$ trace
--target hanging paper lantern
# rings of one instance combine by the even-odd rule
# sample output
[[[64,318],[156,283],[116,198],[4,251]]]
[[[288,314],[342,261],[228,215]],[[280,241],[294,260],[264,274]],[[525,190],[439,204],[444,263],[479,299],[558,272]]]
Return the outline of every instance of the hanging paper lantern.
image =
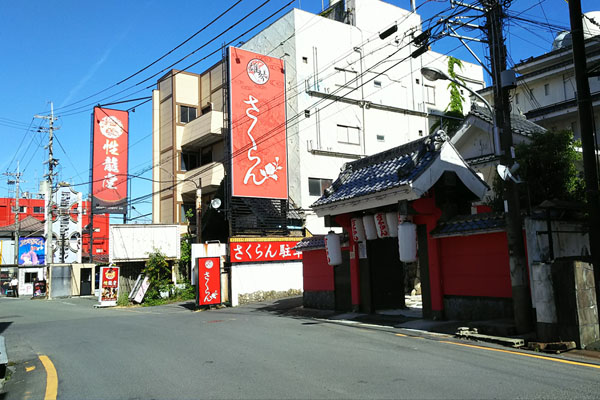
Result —
[[[388,225],[386,219],[386,214],[382,212],[374,214],[374,219],[377,231],[377,236],[380,238],[385,238],[390,237],[390,235]]]
[[[368,240],[373,240],[377,239],[377,229],[375,225],[375,221],[373,215],[366,215],[362,217],[366,238]]]
[[[386,214],[386,219],[390,236],[391,237],[397,237],[398,235],[398,214],[395,212],[389,212],[387,213]]]
[[[416,225],[410,222],[404,222],[398,225],[398,233],[399,253],[400,261],[405,262],[413,262],[417,260],[417,229]]]
[[[332,231],[330,231],[325,237],[325,244],[328,264],[333,266],[342,264],[342,259],[341,246],[339,236]]]
[[[352,235],[354,242],[362,242],[364,243],[366,241],[365,230],[362,218],[352,218],[351,221],[351,227]]]

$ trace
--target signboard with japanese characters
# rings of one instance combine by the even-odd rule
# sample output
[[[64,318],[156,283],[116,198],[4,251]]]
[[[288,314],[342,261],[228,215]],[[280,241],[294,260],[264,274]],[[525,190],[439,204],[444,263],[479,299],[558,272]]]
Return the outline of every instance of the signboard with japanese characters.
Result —
[[[253,242],[230,242],[230,258],[231,262],[257,262],[280,261],[296,261],[302,259],[302,253],[293,249],[298,243],[298,241],[273,241]]]
[[[236,48],[230,46],[229,51],[230,103],[231,121],[231,152],[232,156],[231,171],[232,196],[288,199],[286,131],[285,84],[284,62],[280,59],[259,54]]]
[[[128,163],[128,112],[124,111],[95,107],[93,115],[92,181],[92,208],[94,213],[125,214],[127,209],[127,185]]]
[[[197,298],[199,306],[221,304],[221,257],[201,257],[196,259],[196,269],[198,272],[197,286],[198,294]]]
[[[105,267],[101,267],[100,276],[100,296],[99,300],[101,306],[116,306],[118,297],[119,283],[119,267],[113,266],[107,266]]]
[[[68,185],[61,183],[52,198],[52,202],[49,206],[46,202],[46,207],[50,207],[52,218],[53,246],[53,259],[55,263],[80,263],[82,256],[82,220],[81,216],[82,208],[82,198],[81,193],[74,190]]]

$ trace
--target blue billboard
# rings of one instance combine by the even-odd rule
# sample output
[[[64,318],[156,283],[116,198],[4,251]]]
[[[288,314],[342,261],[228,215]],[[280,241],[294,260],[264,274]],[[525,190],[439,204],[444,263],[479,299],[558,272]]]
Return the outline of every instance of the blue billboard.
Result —
[[[24,238],[19,238],[19,256],[18,265],[45,265],[45,239],[42,237],[26,237]]]

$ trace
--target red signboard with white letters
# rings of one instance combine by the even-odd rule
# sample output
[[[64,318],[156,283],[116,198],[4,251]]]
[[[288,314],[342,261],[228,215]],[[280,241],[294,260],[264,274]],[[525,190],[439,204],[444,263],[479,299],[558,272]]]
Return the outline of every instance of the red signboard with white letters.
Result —
[[[198,277],[197,281],[198,299],[198,306],[221,304],[221,257],[202,257],[197,259],[197,265]]]
[[[100,275],[101,279],[100,286],[101,291],[99,300],[101,305],[116,305],[118,297],[119,283],[119,267],[113,266],[106,267],[101,267],[101,271]]]
[[[231,129],[231,151],[232,155],[231,172],[232,196],[288,199],[286,134],[285,79],[283,60],[236,48],[230,46],[229,55]]]
[[[127,185],[128,163],[128,112],[124,111],[95,107],[93,115],[93,131],[92,168],[92,207],[95,213],[125,214],[127,210]]]
[[[269,242],[230,242],[230,256],[231,262],[256,262],[277,261],[302,260],[302,253],[292,249],[299,243],[296,241],[271,241]]]

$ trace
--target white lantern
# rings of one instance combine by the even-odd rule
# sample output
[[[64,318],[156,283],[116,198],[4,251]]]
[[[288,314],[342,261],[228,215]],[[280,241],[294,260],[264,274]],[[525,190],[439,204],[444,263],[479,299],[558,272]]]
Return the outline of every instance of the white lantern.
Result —
[[[373,240],[377,239],[377,231],[373,215],[366,215],[362,217],[366,238],[368,240]]]
[[[351,225],[352,235],[354,242],[362,242],[364,243],[366,241],[365,230],[362,218],[352,218],[351,221]]]
[[[325,237],[325,244],[328,264],[333,266],[342,264],[342,259],[341,246],[339,236],[334,233],[336,232],[330,231]]]
[[[399,253],[400,261],[405,262],[413,262],[417,260],[417,229],[416,225],[410,222],[404,222],[398,225],[398,233]]]
[[[386,219],[390,236],[391,237],[397,237],[398,235],[398,216],[396,212],[389,212],[387,213],[386,214]]]
[[[374,219],[377,231],[377,236],[380,238],[385,238],[390,237],[388,225],[386,219],[386,214],[382,212],[374,214]]]

